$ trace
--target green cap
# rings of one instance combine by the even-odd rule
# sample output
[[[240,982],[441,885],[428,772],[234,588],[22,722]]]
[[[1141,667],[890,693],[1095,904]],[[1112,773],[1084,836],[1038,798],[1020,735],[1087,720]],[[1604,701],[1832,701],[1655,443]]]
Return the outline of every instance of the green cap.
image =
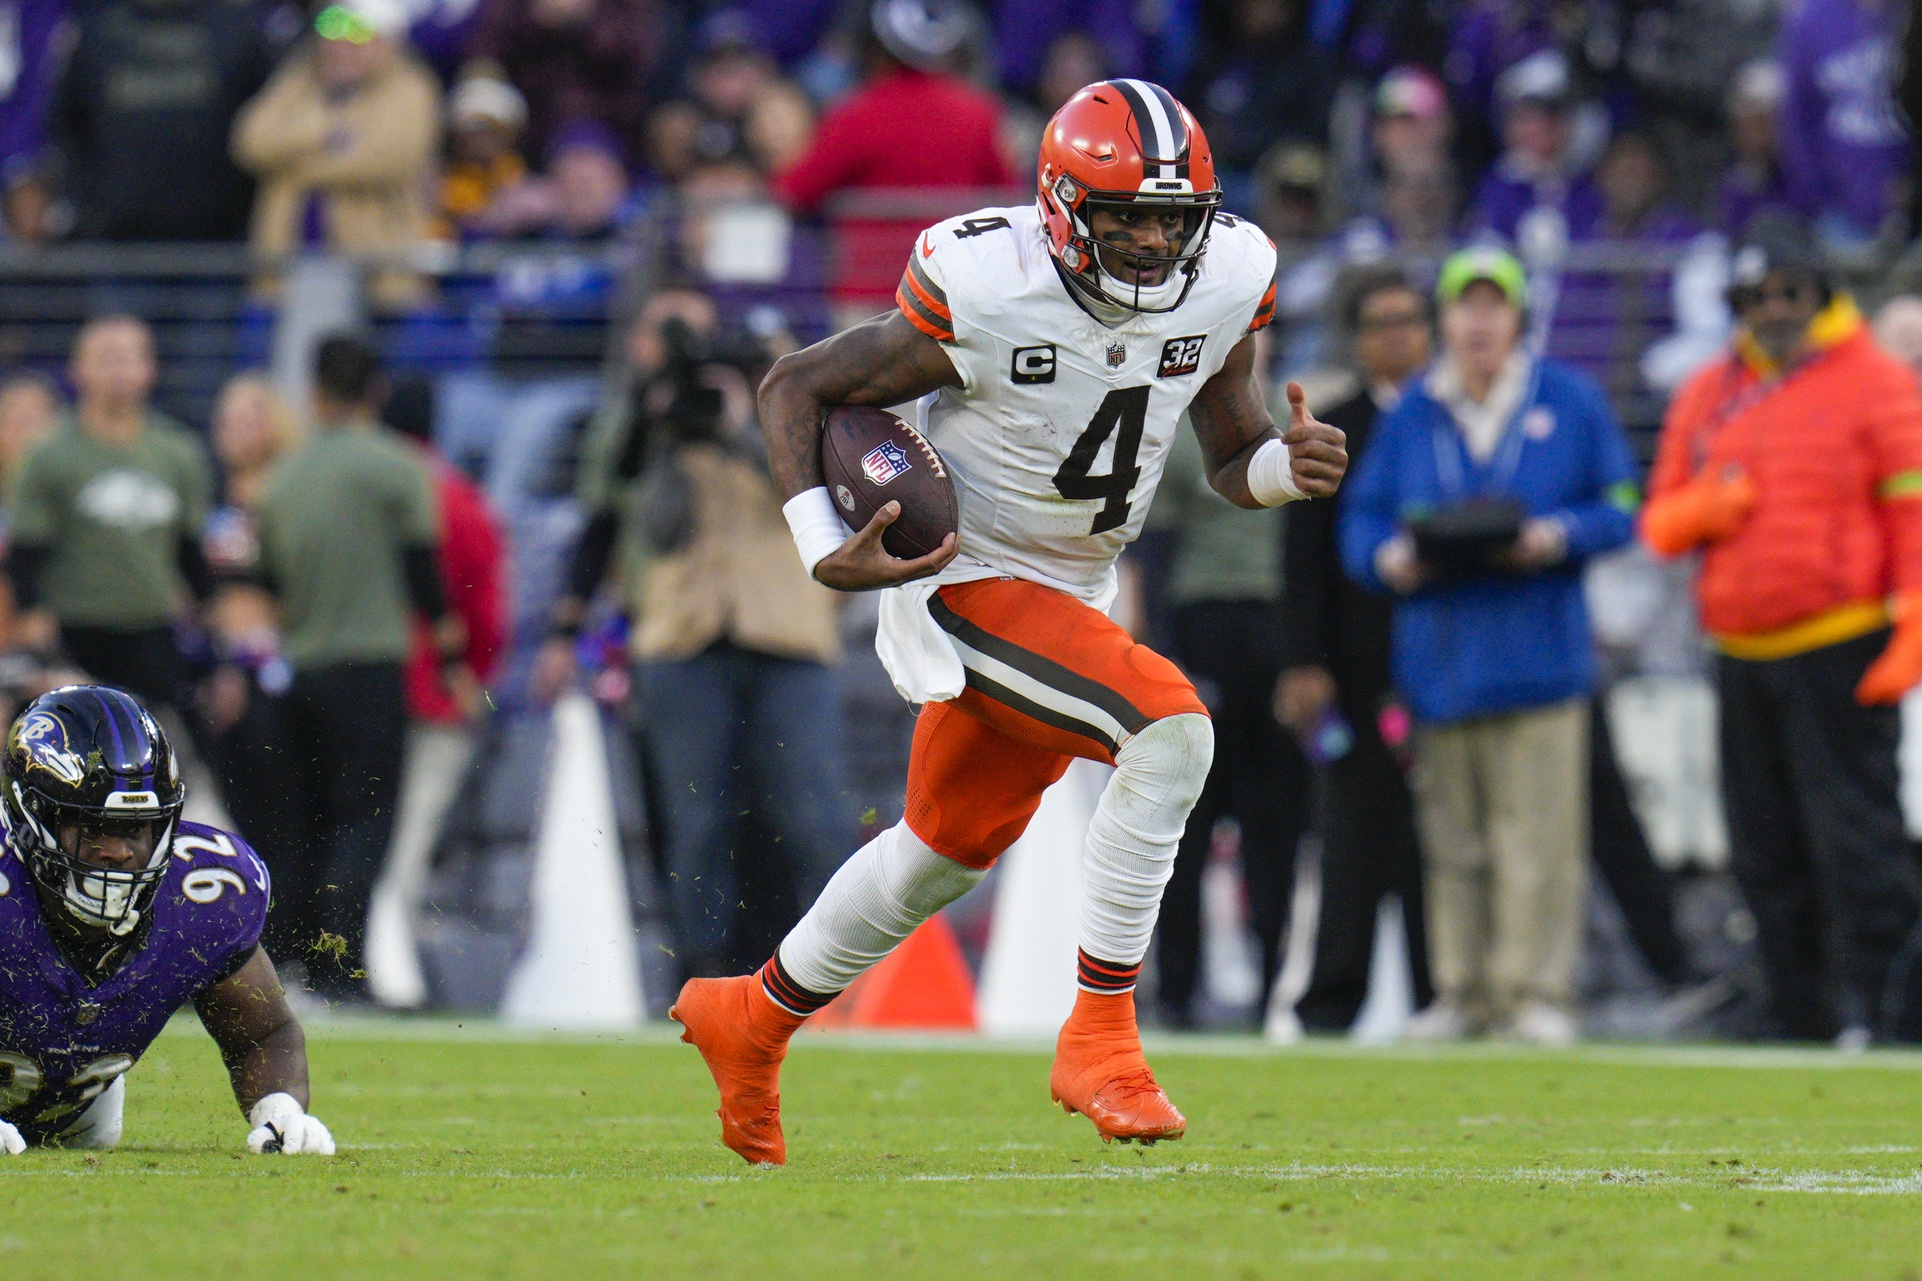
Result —
[[[1497,286],[1511,304],[1518,308],[1527,307],[1527,283],[1525,269],[1515,256],[1495,246],[1476,246],[1456,252],[1443,263],[1437,283],[1437,294],[1443,306],[1454,303],[1469,285],[1478,281],[1487,281]]]

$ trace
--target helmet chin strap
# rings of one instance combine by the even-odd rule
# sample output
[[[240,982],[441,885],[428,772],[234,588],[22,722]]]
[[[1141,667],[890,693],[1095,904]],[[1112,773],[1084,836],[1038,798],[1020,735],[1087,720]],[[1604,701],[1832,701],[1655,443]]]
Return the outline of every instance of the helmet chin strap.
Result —
[[[1166,269],[1166,278],[1159,285],[1145,286],[1126,282],[1109,272],[1097,252],[1096,267],[1098,287],[1112,299],[1132,299],[1136,305],[1120,302],[1123,309],[1131,313],[1159,310],[1171,305],[1184,285],[1181,267],[1171,264]]]
[[[106,868],[87,873],[68,872],[66,889],[60,896],[69,913],[90,926],[103,927],[115,937],[125,937],[137,928],[144,914],[132,905],[142,888],[129,872],[117,874]],[[171,837],[175,823],[170,821],[159,831],[154,853],[150,856],[146,871],[162,864],[171,856]],[[99,893],[90,892],[95,885]]]
[[[105,928],[114,936],[124,936],[136,928],[141,918],[140,911],[129,906],[137,887],[133,883],[106,880],[104,874],[98,873],[83,877],[70,871],[66,891],[62,896],[63,902],[70,913],[88,925]],[[96,878],[100,877],[100,894],[89,893],[82,883]],[[106,909],[124,907],[124,912],[109,916]]]

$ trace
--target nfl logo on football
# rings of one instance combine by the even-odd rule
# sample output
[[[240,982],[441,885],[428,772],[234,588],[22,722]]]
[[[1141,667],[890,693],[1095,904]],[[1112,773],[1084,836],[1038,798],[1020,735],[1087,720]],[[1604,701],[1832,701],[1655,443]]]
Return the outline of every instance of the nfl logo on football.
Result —
[[[883,486],[910,470],[911,465],[905,452],[895,441],[885,441],[862,456],[861,465],[864,474],[875,486]]]

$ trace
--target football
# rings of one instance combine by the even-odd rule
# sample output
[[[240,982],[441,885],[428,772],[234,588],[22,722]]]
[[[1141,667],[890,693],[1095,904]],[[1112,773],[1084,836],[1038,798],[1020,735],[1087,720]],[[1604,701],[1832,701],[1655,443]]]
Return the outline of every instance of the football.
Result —
[[[958,533],[958,504],[951,476],[937,450],[919,431],[891,412],[873,407],[839,406],[828,413],[822,440],[822,462],[826,484],[846,524],[856,532],[865,527],[879,508],[891,499],[900,502],[901,514],[882,536],[883,549],[896,558],[914,559],[939,549],[946,535]]]

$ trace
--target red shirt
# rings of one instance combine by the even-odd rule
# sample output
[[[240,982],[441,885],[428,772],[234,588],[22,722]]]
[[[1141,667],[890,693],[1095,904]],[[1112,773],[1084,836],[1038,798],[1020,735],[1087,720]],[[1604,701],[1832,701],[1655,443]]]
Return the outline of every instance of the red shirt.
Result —
[[[468,660],[477,678],[485,685],[498,671],[505,639],[505,546],[501,531],[482,491],[435,450],[427,449],[426,460],[434,479],[440,523],[439,565],[448,607],[465,622],[468,638]],[[414,719],[442,723],[459,722],[459,711],[442,683],[429,627],[417,617],[413,624],[413,646],[406,674],[409,715]]]
[[[849,189],[1007,188],[1017,182],[999,148],[1000,108],[996,99],[958,78],[900,68],[873,79],[826,113],[807,152],[774,180],[776,194],[798,213],[813,214],[834,194]],[[842,297],[888,305],[915,237],[924,226],[967,209],[954,208],[897,220],[848,218],[840,223],[840,269],[836,292]]]

